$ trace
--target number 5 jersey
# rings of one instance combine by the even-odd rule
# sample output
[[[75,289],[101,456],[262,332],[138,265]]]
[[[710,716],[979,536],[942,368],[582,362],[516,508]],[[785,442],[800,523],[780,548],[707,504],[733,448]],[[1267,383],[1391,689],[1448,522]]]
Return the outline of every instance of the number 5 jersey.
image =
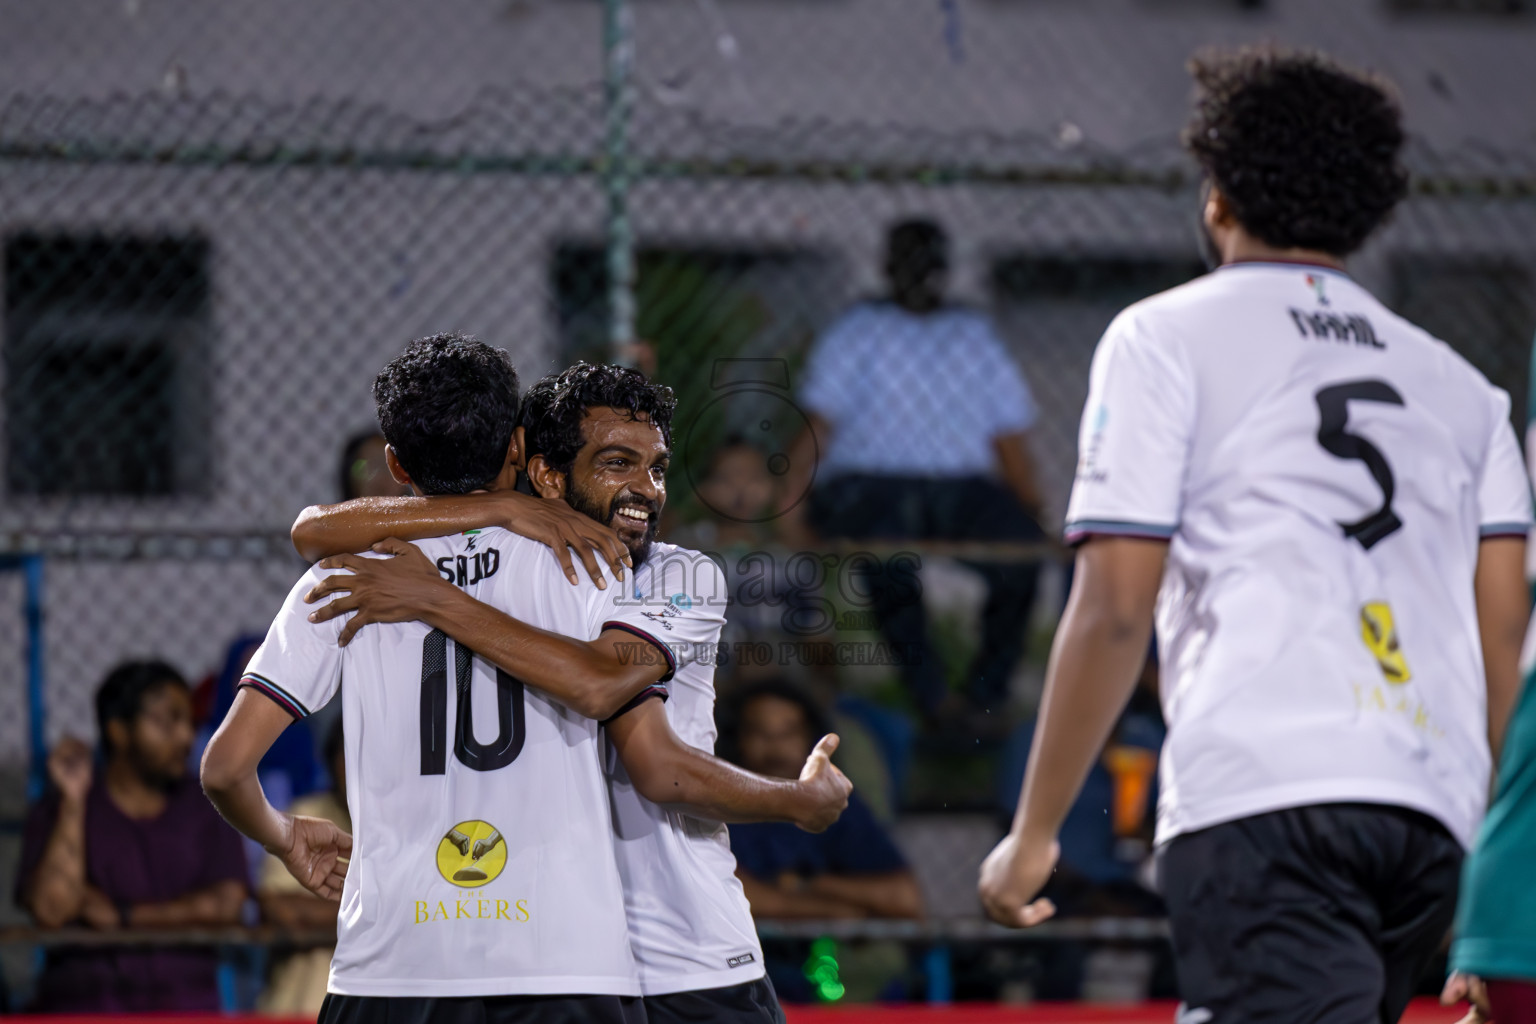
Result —
[[[303,596],[327,572],[311,569],[293,589],[242,680],[301,718],[342,691],[348,800],[355,842],[341,903],[329,991],[362,996],[482,996],[508,994],[640,994],[627,929],[597,723],[578,715],[421,623],[369,624],[344,649],[336,644],[344,617],[312,625]],[[635,634],[635,657],[658,660],[659,674],[669,677],[670,651],[649,637],[653,625],[641,606],[619,604],[624,586],[571,585],[546,546],[498,528],[417,542],[449,582],[527,624],[586,641],[611,624]]]
[[[1489,771],[1485,680],[1473,588],[1480,538],[1525,535],[1532,515],[1529,489],[1509,418],[1510,400],[1447,345],[1393,314],[1344,273],[1308,264],[1238,263],[1129,307],[1110,325],[1095,354],[1066,529],[1072,543],[1094,535],[1142,536],[1171,542],[1157,607],[1162,699],[1169,732],[1162,754],[1158,841],[1234,819],[1299,805],[1354,801],[1408,806],[1437,818],[1466,846],[1484,809]]]

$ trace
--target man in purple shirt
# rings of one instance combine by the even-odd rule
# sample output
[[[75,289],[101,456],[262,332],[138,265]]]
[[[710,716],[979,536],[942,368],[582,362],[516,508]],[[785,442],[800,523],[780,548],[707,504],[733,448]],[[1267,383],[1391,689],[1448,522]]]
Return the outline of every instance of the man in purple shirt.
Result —
[[[95,698],[105,768],[93,778],[92,751],[80,740],[66,737],[56,745],[47,762],[53,790],[28,811],[16,899],[43,929],[80,925],[100,930],[205,927],[238,924],[247,889],[247,872],[239,836],[223,822],[186,771],[194,736],[189,686],[172,667],[155,661],[123,664],[107,676]],[[124,946],[54,950],[38,982],[34,1008],[40,1012],[218,1011],[217,953],[210,949]]]

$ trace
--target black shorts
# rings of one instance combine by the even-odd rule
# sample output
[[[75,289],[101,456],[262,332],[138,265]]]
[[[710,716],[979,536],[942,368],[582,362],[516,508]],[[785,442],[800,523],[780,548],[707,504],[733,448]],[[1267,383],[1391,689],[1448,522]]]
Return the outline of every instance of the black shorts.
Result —
[[[590,995],[451,997],[374,997],[327,994],[318,1017],[319,1024],[645,1024],[646,1016],[640,997]]]
[[[1416,812],[1386,805],[1330,804],[1295,808],[1237,820],[1175,838],[1158,853],[1158,881],[1168,908],[1181,997],[1181,1021],[1369,1024],[1400,1019],[1423,970],[1447,934],[1453,918],[1463,850],[1436,820]]]
[[[785,1018],[773,987],[767,977],[754,981],[732,986],[645,997],[644,1002],[649,1024],[707,1024],[711,1022],[734,1024],[785,1024]]]

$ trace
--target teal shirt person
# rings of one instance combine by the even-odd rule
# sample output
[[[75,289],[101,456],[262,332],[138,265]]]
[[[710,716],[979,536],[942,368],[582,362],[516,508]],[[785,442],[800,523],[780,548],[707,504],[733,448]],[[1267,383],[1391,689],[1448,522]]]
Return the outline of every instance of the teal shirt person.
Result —
[[[1536,669],[1528,672],[1507,729],[1493,802],[1481,828],[1473,852],[1464,865],[1451,962],[1452,970],[1487,978],[1536,981],[1536,853],[1536,684]],[[1533,345],[1527,415],[1536,420],[1536,349]],[[1527,444],[1529,450],[1531,431],[1528,419]]]
[[[1452,970],[1487,978],[1536,981],[1536,826],[1536,687],[1532,683],[1535,671],[1527,677],[1506,733],[1495,798],[1479,833],[1474,850],[1464,866],[1451,963]]]

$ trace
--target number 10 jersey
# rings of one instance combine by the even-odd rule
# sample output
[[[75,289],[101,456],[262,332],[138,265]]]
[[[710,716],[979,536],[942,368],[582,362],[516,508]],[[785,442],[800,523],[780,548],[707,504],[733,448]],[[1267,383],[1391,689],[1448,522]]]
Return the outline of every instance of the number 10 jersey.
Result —
[[[335,643],[345,617],[312,625],[303,596],[327,572],[312,570],[294,587],[242,680],[301,717],[342,691],[348,802],[354,829],[354,848],[341,902],[329,991],[351,995],[404,997],[568,994],[639,995],[628,935],[596,722],[576,714],[420,623],[366,625],[344,649]],[[443,575],[479,600],[534,626],[583,640],[594,639],[608,623],[621,623],[643,645],[650,625],[635,606],[619,607],[622,586],[571,585],[546,546],[497,528],[417,542]]]
[[[1238,263],[1129,307],[1110,325],[1095,354],[1066,529],[1071,543],[1096,535],[1143,536],[1171,541],[1157,608],[1162,700],[1169,731],[1161,759],[1158,841],[1230,820],[1289,807],[1331,802],[1385,803],[1427,812],[1468,845],[1484,807],[1489,770],[1485,679],[1473,588],[1480,538],[1525,535],[1532,515],[1529,488],[1509,418],[1510,400],[1447,345],[1392,313],[1344,273],[1308,264]]]

